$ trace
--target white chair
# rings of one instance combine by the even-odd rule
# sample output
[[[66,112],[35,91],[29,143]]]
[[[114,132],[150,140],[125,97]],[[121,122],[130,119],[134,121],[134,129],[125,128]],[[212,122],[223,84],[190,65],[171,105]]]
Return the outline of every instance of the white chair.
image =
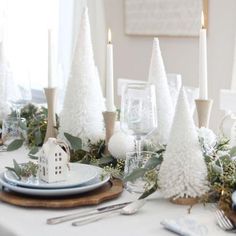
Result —
[[[182,79],[180,74],[167,74],[168,83],[170,90],[171,95],[172,97],[172,101],[175,103],[177,99],[179,91],[182,85]],[[139,80],[135,80],[128,78],[119,78],[117,81],[117,95],[120,96],[121,96],[122,92],[122,89],[126,84],[131,83],[144,83],[147,81]]]
[[[38,104],[45,104],[46,102],[46,100],[45,95],[43,90],[37,89],[31,89],[32,98],[32,102]]]
[[[223,89],[221,90],[220,91],[220,109],[224,111],[225,111],[226,115],[223,118],[220,124],[219,128],[222,135],[230,139],[230,145],[232,146],[236,146],[236,91],[232,90],[227,90]]]

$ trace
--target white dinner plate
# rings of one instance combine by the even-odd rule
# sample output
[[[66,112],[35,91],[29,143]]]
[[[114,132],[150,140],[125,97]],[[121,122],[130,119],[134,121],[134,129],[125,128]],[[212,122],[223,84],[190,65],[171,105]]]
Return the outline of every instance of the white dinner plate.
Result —
[[[231,199],[232,197],[232,201],[236,206],[236,192],[235,190],[232,194]]]
[[[101,180],[102,169],[98,167],[97,166],[99,174],[96,178],[89,182],[89,184],[84,186],[77,186],[70,188],[49,189],[30,188],[26,187],[22,187],[17,185],[13,185],[12,183],[8,183],[4,178],[4,173],[0,173],[0,184],[10,190],[19,193],[27,195],[40,196],[48,197],[55,196],[59,197],[61,196],[65,196],[83,193],[96,189],[100,187],[109,181],[110,177],[111,176],[106,176],[102,179]]]
[[[77,186],[86,184],[88,182],[96,178],[98,174],[98,170],[95,166],[77,163],[70,163],[69,166],[70,166],[70,170],[68,173],[68,179],[65,181],[50,183],[48,183],[38,178],[33,177],[19,180],[15,174],[14,172],[7,170],[4,174],[4,178],[8,181],[6,182],[12,183],[15,185],[17,185],[30,188],[61,188],[65,188]]]

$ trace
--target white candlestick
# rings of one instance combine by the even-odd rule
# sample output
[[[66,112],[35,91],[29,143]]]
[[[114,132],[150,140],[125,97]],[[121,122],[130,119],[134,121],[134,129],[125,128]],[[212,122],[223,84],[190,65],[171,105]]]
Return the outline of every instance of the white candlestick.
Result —
[[[53,87],[52,76],[52,46],[51,37],[52,31],[50,30],[48,30],[48,88],[52,88]]]
[[[206,34],[206,30],[204,27],[204,17],[202,12],[202,24],[203,28],[200,29],[199,48],[199,99],[202,99],[207,100],[208,98],[208,91],[207,72],[207,45]]]
[[[107,111],[113,112],[116,109],[114,103],[114,91],[113,72],[113,46],[111,42],[111,33],[109,29],[108,34],[108,41],[107,48],[106,67],[106,105]]]

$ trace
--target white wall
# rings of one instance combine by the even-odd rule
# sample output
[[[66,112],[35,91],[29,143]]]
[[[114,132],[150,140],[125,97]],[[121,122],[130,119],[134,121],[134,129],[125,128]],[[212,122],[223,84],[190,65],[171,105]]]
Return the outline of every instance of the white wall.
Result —
[[[215,129],[218,125],[223,114],[219,109],[219,89],[224,88],[229,88],[231,81],[233,55],[234,41],[234,37],[236,30],[236,0],[209,0],[209,14],[208,37],[208,65],[209,87],[209,96],[214,99],[214,105],[211,120],[211,127]],[[104,0],[107,22],[108,27],[112,29],[114,48],[114,74],[115,78],[123,77],[143,80],[147,79],[152,43],[152,37],[128,36],[124,34],[124,9],[123,0]],[[166,67],[167,73],[178,73],[182,74],[184,84],[191,86],[198,86],[198,38],[164,37],[159,37],[163,56]],[[119,104],[119,99],[116,97],[116,103]]]

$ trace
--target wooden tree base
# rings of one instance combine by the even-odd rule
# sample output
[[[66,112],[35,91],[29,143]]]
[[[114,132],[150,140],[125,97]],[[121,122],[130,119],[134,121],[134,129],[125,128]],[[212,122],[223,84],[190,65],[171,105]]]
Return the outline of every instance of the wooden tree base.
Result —
[[[171,198],[170,201],[175,204],[182,205],[194,205],[198,203],[199,202],[199,198],[176,198],[178,199]]]

